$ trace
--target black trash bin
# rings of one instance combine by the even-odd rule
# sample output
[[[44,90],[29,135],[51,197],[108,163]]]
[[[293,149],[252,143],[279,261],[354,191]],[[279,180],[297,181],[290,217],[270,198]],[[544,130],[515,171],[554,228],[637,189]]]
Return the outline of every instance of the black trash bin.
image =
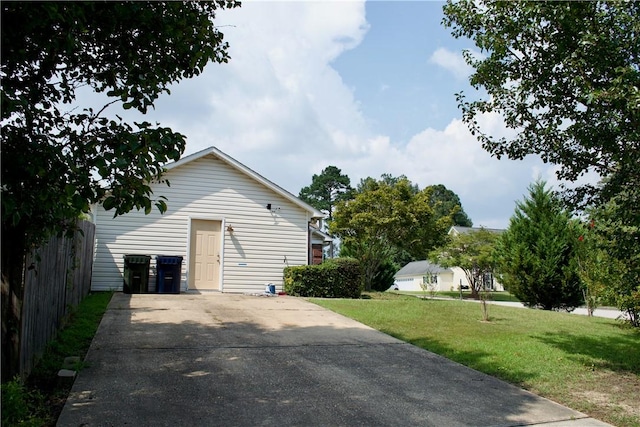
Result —
[[[158,293],[172,293],[176,294],[180,293],[181,269],[183,257],[181,256],[170,256],[158,255],[156,258],[156,288]]]
[[[146,255],[129,254],[124,256],[124,267],[123,288],[123,292],[129,294],[147,293],[148,289],[149,269],[151,257]]]

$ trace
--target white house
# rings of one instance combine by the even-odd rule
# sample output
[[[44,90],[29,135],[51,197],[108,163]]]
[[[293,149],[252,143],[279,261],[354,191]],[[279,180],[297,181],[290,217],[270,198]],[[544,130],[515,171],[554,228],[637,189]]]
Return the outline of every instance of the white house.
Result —
[[[392,289],[408,291],[421,291],[425,290],[444,291],[459,291],[461,286],[463,290],[469,289],[470,284],[463,269],[459,267],[444,268],[425,260],[407,263],[394,277],[394,285]],[[492,283],[493,290],[502,292],[505,288],[491,277],[487,277],[487,283]],[[423,284],[428,287],[423,290]]]
[[[96,226],[96,248],[92,279],[92,290],[121,290],[123,284],[124,254],[183,256],[179,290],[211,290],[229,292],[260,292],[265,290],[265,284],[272,283],[281,289],[283,268],[287,266],[312,264],[314,246],[328,243],[329,237],[317,232],[317,226],[324,214],[214,147],[210,147],[166,166],[165,178],[172,184],[151,184],[155,197],[163,196],[167,198],[168,210],[162,215],[155,209],[149,216],[137,210],[113,219],[113,213],[98,206],[94,207],[94,219]],[[154,290],[156,278],[155,262],[152,257],[149,281],[150,290]]]
[[[463,289],[468,289],[469,285],[463,270],[457,267],[451,268],[444,268],[425,260],[409,263],[399,270],[394,277],[394,286],[397,290],[414,291],[423,291],[423,285],[430,286],[433,291],[446,291],[459,290],[459,286],[463,286]]]
[[[463,269],[459,267],[443,268],[426,260],[410,262],[398,271],[394,277],[394,289],[409,291],[423,291],[423,285],[435,291],[457,291],[461,288],[466,290],[470,288],[470,284]],[[482,228],[452,226],[447,234],[454,236],[474,232]],[[484,278],[486,285],[496,291],[504,291],[503,286],[494,279],[489,272]],[[484,228],[485,230],[499,234],[505,231],[500,229],[490,229]]]

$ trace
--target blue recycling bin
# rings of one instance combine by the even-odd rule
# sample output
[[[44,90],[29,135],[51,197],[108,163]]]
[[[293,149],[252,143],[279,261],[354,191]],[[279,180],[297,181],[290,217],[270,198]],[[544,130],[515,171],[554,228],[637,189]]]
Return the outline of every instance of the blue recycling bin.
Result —
[[[181,271],[183,258],[182,256],[170,256],[158,255],[156,258],[156,289],[158,293],[180,294]]]

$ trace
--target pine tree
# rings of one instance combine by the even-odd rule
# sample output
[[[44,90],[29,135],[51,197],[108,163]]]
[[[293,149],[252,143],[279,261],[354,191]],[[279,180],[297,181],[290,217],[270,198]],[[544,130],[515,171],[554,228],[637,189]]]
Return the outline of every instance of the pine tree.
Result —
[[[576,255],[580,234],[577,224],[571,217],[570,213],[563,209],[559,198],[551,190],[547,189],[545,181],[537,181],[529,187],[529,196],[516,204],[516,209],[508,228],[502,235],[496,247],[497,268],[501,283],[527,306],[541,308],[546,310],[559,309],[571,310],[583,303],[581,283],[577,272]]]

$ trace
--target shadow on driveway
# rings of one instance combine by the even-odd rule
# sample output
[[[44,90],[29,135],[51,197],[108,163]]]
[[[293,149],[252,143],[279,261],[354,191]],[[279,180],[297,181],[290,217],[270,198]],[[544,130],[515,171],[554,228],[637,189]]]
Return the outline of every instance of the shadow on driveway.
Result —
[[[566,425],[605,425],[574,411],[389,336],[303,300],[291,297],[263,297],[227,294],[135,295],[115,294],[104,317],[87,356],[88,367],[80,372],[58,422],[58,426],[172,426],[325,425],[512,426],[551,423]]]

